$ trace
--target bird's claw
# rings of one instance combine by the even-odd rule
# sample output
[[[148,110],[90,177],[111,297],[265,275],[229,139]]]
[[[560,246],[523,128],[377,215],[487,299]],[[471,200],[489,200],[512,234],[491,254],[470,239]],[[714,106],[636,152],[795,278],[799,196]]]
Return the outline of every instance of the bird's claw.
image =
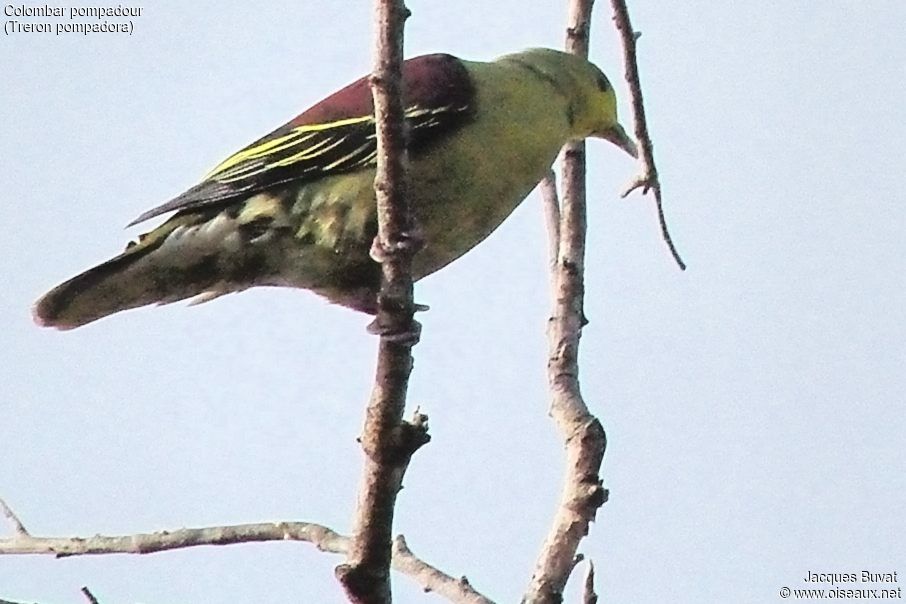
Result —
[[[379,237],[375,235],[369,250],[369,255],[376,263],[382,264],[387,259],[387,255],[381,242]]]
[[[421,329],[421,325],[418,321],[412,320],[408,329],[400,331],[397,326],[393,326],[385,324],[377,317],[366,328],[367,332],[373,335],[377,335],[386,340],[392,342],[412,346],[418,343],[420,339]]]
[[[393,254],[401,252],[408,252],[413,253],[417,251],[422,247],[424,240],[421,230],[416,227],[410,231],[401,233],[399,239],[390,243],[387,247],[381,241],[379,236],[374,237],[369,252],[370,257],[376,262],[383,263],[389,259]]]

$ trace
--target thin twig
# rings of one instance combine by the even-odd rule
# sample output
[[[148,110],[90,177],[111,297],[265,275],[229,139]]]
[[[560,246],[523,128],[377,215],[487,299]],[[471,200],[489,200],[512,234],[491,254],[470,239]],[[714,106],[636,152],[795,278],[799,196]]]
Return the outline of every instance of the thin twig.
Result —
[[[625,77],[629,86],[635,120],[635,136],[641,147],[640,161],[641,165],[641,172],[627,187],[621,196],[626,197],[636,189],[641,188],[643,195],[651,189],[654,194],[662,237],[675,261],[681,270],[686,270],[686,265],[680,256],[669,233],[663,209],[660,181],[653,157],[653,144],[648,130],[636,54],[636,42],[641,35],[632,28],[625,0],[611,0],[614,13],[614,21],[621,38],[624,51],[624,63]]]
[[[548,325],[549,354],[548,377],[551,394],[551,414],[565,443],[567,460],[563,491],[553,522],[540,552],[524,602],[537,603],[560,603],[566,583],[576,563],[578,546],[597,510],[607,499],[598,474],[606,445],[605,434],[600,423],[589,411],[581,395],[578,374],[578,350],[582,327],[586,323],[583,310],[586,221],[585,143],[572,143],[564,148],[562,155],[562,202],[559,206],[560,215],[559,228],[549,229],[550,249],[556,254],[551,258],[553,291],[553,310]],[[569,6],[566,47],[568,51],[587,57],[589,28],[593,1],[573,0]],[[555,189],[544,187],[546,216],[552,217],[557,203]]]
[[[6,517],[10,520],[13,525],[14,530],[17,535],[24,536],[29,536],[28,532],[20,520],[17,516],[4,500],[0,497],[0,509]]]
[[[304,522],[275,522],[199,528],[183,528],[175,530],[119,536],[65,537],[40,537],[21,534],[10,538],[0,539],[0,555],[21,555],[44,554],[59,557],[114,554],[147,554],[206,545],[229,545],[254,542],[281,541],[285,540],[310,542],[323,551],[334,553],[346,553],[349,539],[322,525]]]
[[[322,525],[304,522],[275,522],[199,528],[185,528],[169,531],[118,536],[66,537],[38,537],[23,533],[0,541],[0,555],[52,555],[59,558],[84,555],[147,554],[200,546],[230,545],[253,542],[294,541],[311,543],[321,551],[343,555],[349,552],[350,539]],[[492,604],[491,600],[482,595],[463,579],[456,579],[414,555],[400,535],[395,541],[392,553],[392,568],[411,578],[424,589],[436,592],[453,602],[473,604]]]
[[[595,571],[593,562],[589,559],[589,568],[585,580],[583,598],[583,604],[597,604],[598,596],[594,589]]]
[[[555,174],[552,169],[539,185],[544,210],[545,224],[548,234],[548,251],[550,287],[552,293],[556,291],[556,280],[557,274],[556,269],[560,240],[560,228],[561,214]]]
[[[90,590],[87,586],[83,586],[80,590],[86,598],[90,604],[100,604],[97,598]]]
[[[417,580],[426,592],[434,592],[458,604],[493,604],[493,602],[473,588],[465,576],[457,579],[430,565],[416,557],[409,548],[403,536],[399,535],[394,541],[394,568]]]
[[[407,162],[401,78],[404,23],[409,14],[402,0],[375,0],[375,28],[374,66],[371,79],[377,134],[377,162],[375,184],[378,224],[378,234],[372,247],[372,256],[382,265],[382,279],[374,331],[381,335],[375,383],[367,409],[364,429],[361,441],[366,457],[346,563],[337,567],[336,573],[351,602],[384,604],[391,601],[390,581],[391,541],[395,502],[412,454],[428,441],[426,416],[418,414],[412,424],[403,421],[409,376],[412,368],[411,348],[417,342],[419,327],[415,321],[411,270],[412,258],[420,246],[407,196]]]

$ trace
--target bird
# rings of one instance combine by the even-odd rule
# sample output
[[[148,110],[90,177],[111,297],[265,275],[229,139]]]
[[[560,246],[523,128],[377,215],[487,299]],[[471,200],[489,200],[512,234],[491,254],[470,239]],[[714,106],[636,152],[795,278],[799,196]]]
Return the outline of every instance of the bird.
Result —
[[[36,302],[32,312],[36,324],[67,331],[124,310],[191,299],[193,304],[260,285],[309,289],[332,303],[375,315],[380,284],[380,266],[369,253],[378,228],[374,184],[377,149],[373,103],[368,77],[363,77],[329,96],[280,127],[221,161],[196,185],[171,200],[138,216],[128,227],[172,212],[165,222],[132,240],[122,253],[56,286]],[[605,139],[635,158],[637,148],[617,119],[617,100],[612,84],[598,67],[581,57],[551,49],[535,48],[498,57],[490,62],[471,61],[440,53],[406,59],[401,67],[406,144],[409,157],[409,199],[423,247],[413,258],[412,275],[416,281],[448,265],[488,237],[513,211],[549,171],[563,145],[590,137]]]

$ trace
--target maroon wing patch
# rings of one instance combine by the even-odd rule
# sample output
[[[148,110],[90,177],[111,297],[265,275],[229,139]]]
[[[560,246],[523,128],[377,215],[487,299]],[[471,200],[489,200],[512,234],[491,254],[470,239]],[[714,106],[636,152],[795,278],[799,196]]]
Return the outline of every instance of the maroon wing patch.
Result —
[[[474,91],[467,71],[458,58],[445,54],[431,54],[410,59],[404,62],[402,70],[404,107],[416,106],[435,109],[448,106],[467,107],[473,102]],[[282,128],[290,128],[301,125],[322,124],[353,117],[373,115],[373,99],[367,75],[336,92],[302,113]]]
[[[211,171],[201,183],[172,200],[141,215],[131,225],[174,210],[192,210],[224,203],[290,182],[300,182],[372,166],[377,154],[371,89],[366,76],[354,82],[310,108],[286,124],[227,158]],[[468,121],[474,112],[474,89],[466,69],[457,58],[444,54],[431,54],[407,60],[403,65],[403,102],[408,131],[408,146],[411,153],[418,153]]]

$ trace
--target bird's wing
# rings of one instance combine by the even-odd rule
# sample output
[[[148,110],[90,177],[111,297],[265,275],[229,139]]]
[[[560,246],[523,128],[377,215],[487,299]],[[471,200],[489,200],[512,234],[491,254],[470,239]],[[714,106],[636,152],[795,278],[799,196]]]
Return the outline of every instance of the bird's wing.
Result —
[[[373,103],[367,78],[362,78],[319,103],[288,123],[232,155],[215,167],[199,184],[166,203],[139,216],[130,226],[159,215],[176,210],[191,210],[221,204],[290,182],[302,182],[373,166],[377,152]],[[410,151],[416,153],[466,122],[474,108],[474,95],[468,74],[460,61],[449,55],[427,55],[406,61],[403,68],[405,116]]]

